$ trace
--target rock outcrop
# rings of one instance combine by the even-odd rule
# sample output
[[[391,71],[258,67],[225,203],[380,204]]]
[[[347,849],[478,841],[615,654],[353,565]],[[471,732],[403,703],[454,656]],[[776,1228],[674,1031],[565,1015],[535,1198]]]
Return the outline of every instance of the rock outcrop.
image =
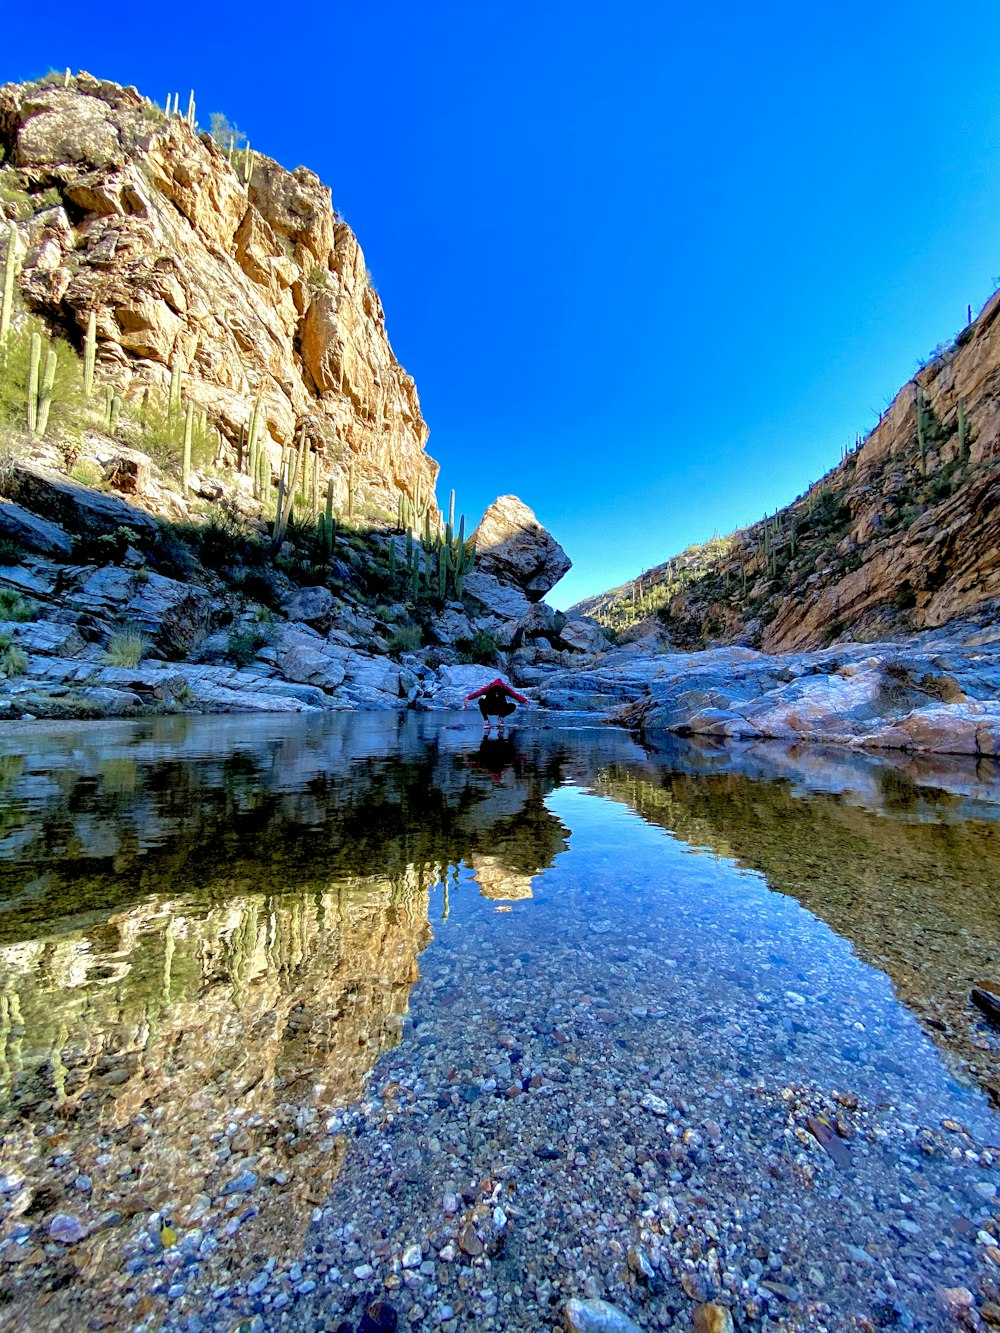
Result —
[[[19,288],[27,306],[79,348],[91,313],[96,316],[98,378],[111,382],[128,398],[140,401],[146,389],[167,390],[172,367],[182,372],[184,392],[221,433],[223,450],[233,454],[258,398],[266,425],[265,442],[275,457],[303,425],[343,504],[353,463],[356,498],[394,513],[399,492],[432,496],[438,467],[423,451],[428,436],[413,380],[398,363],[388,342],[383,309],[356,238],[331,205],[330,190],[305,166],[290,172],[259,153],[232,164],[217,143],[178,116],[168,116],[136,91],[80,73],[65,86],[5,84],[0,91],[0,218],[13,219],[21,265]]]
[[[479,570],[523,591],[529,602],[538,602],[570,568],[572,563],[562,548],[539,522],[532,510],[514,495],[503,495],[490,505],[473,535],[477,552],[477,566]]]
[[[682,553],[627,585],[583,602],[577,607],[618,625],[655,613],[663,620],[677,647],[698,647],[717,642],[742,642],[774,652],[817,648],[844,636],[873,641],[946,624],[953,619],[1000,602],[1000,562],[997,519],[1000,502],[1000,292],[952,343],[939,351],[899,393],[872,432],[827,475],[771,519]]]

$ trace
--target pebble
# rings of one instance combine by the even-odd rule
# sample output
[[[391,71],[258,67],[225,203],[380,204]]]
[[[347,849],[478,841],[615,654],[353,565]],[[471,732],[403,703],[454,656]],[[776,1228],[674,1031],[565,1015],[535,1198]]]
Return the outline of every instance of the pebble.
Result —
[[[49,1224],[48,1233],[53,1240],[65,1244],[73,1244],[83,1239],[87,1234],[87,1228],[79,1218],[69,1213],[60,1212],[55,1214]]]
[[[695,1307],[693,1315],[693,1333],[734,1333],[734,1325],[732,1315],[729,1309],[716,1303],[705,1303]]]
[[[421,1246],[417,1242],[407,1247],[404,1251],[402,1257],[402,1265],[404,1269],[412,1269],[418,1267],[421,1263],[423,1258]]]
[[[615,1306],[601,1299],[590,1299],[584,1300],[573,1298],[564,1304],[562,1314],[563,1326],[567,1333],[641,1333],[640,1327]]]

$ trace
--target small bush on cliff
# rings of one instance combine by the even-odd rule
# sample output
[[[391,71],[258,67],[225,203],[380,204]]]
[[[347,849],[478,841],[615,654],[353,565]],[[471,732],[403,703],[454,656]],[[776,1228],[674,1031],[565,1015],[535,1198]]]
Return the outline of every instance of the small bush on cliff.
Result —
[[[38,607],[35,602],[23,596],[20,592],[8,588],[0,589],[0,621],[17,622],[25,622],[33,620],[37,616]]]
[[[132,628],[112,631],[104,658],[108,665],[134,670],[150,648],[150,641],[142,632]]]
[[[259,651],[273,642],[274,634],[272,622],[268,619],[259,621],[255,624],[235,627],[229,633],[227,645],[227,654],[237,667],[247,667]]]
[[[463,663],[476,663],[493,666],[499,661],[499,648],[492,634],[488,631],[480,628],[475,633],[471,639],[462,639],[456,640],[455,646],[459,653],[459,660]]]
[[[221,112],[212,112],[210,116],[210,136],[227,154],[231,146],[235,150],[241,149],[247,141],[247,136]]]
[[[24,651],[15,643],[10,635],[4,634],[0,636],[0,674],[9,679],[25,674],[28,666],[28,660]]]
[[[423,636],[421,626],[414,624],[399,625],[394,631],[390,643],[390,651],[401,654],[415,651],[420,648]]]

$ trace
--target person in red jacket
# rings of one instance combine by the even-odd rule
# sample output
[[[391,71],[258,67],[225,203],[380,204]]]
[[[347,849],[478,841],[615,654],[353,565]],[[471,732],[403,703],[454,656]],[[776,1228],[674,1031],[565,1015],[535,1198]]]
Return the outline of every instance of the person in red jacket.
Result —
[[[498,677],[493,682],[467,695],[463,704],[464,709],[472,699],[478,699],[484,722],[484,731],[489,731],[491,727],[490,716],[498,717],[498,730],[503,731],[506,718],[515,712],[516,706],[513,700],[527,705],[530,701],[523,695],[515,691]]]

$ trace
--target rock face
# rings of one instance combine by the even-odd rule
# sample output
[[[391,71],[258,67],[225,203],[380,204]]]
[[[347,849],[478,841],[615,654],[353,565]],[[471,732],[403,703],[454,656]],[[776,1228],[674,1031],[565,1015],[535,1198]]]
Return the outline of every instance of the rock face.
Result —
[[[653,611],[663,618],[677,647],[736,641],[776,652],[817,648],[845,636],[872,641],[941,625],[1000,600],[1000,563],[997,518],[1000,508],[1000,296],[998,292],[952,345],[940,351],[900,392],[863,443],[801,497],[768,520],[683,553],[629,584],[579,604],[578,608],[615,621]]]
[[[331,205],[330,190],[303,166],[291,172],[255,152],[249,188],[244,183],[244,163],[231,164],[213,140],[176,116],[168,117],[138,92],[81,73],[66,86],[7,84],[0,88],[0,219],[13,217],[21,262],[20,289],[27,306],[79,347],[90,313],[96,314],[98,377],[114,382],[126,396],[140,397],[146,387],[166,388],[172,367],[181,370],[185,392],[233,450],[258,398],[266,421],[265,441],[275,458],[303,424],[343,504],[353,463],[357,498],[394,512],[399,491],[432,495],[438,467],[423,451],[428,434],[412,379],[397,362],[386,335],[384,313],[356,238]]]
[[[538,602],[571,567],[571,561],[558,543],[539,523],[534,513],[514,495],[506,495],[498,498],[486,511],[474,535],[477,553],[477,569],[521,590],[530,602]]]

